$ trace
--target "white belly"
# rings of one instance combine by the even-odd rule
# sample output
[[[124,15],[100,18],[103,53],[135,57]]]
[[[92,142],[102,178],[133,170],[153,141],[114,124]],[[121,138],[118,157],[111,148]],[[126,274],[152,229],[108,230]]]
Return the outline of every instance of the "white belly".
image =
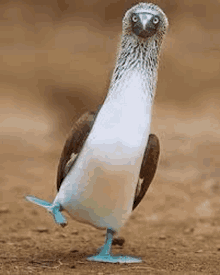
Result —
[[[149,98],[143,99],[142,93],[136,93],[136,90],[140,91],[140,87],[131,87],[130,84],[129,88],[123,87],[124,95],[119,92],[116,98],[107,99],[99,113],[91,132],[86,141],[76,163],[64,180],[55,200],[59,202],[69,213],[74,219],[91,224],[97,227],[107,227],[118,231],[128,218],[132,210],[134,195],[138,179],[143,156],[150,132],[151,112],[151,103]]]

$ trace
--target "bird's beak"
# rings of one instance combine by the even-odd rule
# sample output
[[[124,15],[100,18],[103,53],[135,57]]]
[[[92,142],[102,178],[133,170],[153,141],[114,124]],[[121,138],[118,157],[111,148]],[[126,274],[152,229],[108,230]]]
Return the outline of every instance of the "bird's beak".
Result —
[[[142,12],[138,13],[140,20],[140,21],[136,23],[138,24],[134,24],[133,29],[134,33],[138,36],[142,38],[146,38],[150,37],[156,33],[157,25],[153,24],[152,19],[154,16],[153,14],[149,13],[140,13]]]
[[[149,23],[153,16],[152,14],[148,13],[139,13],[139,16],[143,27],[143,31],[144,29],[145,31],[148,26],[148,22]]]

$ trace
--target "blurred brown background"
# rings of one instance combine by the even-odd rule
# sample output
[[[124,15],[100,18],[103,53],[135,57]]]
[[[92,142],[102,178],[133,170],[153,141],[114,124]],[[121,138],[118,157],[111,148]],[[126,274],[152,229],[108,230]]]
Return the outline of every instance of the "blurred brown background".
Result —
[[[84,112],[95,108],[106,95],[110,77],[115,61],[115,55],[121,32],[121,20],[125,11],[138,1],[112,0],[43,0],[33,1],[28,0],[10,1],[2,0],[0,4],[0,166],[1,191],[0,196],[0,242],[5,244],[2,254],[8,253],[9,257],[26,253],[26,257],[33,255],[39,250],[39,258],[43,251],[51,250],[44,255],[58,255],[57,249],[69,253],[70,246],[89,254],[88,247],[96,247],[102,244],[103,238],[96,230],[68,219],[70,224],[64,236],[44,210],[25,201],[23,195],[30,194],[52,201],[55,195],[56,170],[63,144],[73,122]],[[158,88],[155,100],[152,129],[160,138],[161,150],[160,164],[155,178],[146,197],[123,230],[126,240],[137,249],[136,254],[142,249],[143,235],[147,238],[146,243],[156,242],[154,247],[158,247],[158,240],[164,240],[162,247],[170,247],[172,241],[166,235],[167,222],[178,221],[177,225],[182,242],[175,238],[174,251],[190,250],[194,244],[190,236],[196,241],[194,249],[204,249],[209,244],[212,250],[211,236],[217,236],[213,243],[220,245],[219,238],[220,226],[215,225],[220,215],[220,131],[219,114],[220,96],[219,90],[220,56],[220,4],[218,0],[207,1],[203,0],[159,0],[153,2],[158,4],[165,12],[169,18],[170,26],[163,48],[159,72]],[[152,256],[152,261],[159,261],[157,268],[162,264],[164,269],[168,259],[162,260],[163,253],[158,258],[153,249],[147,257]],[[45,236],[32,231],[41,226],[40,232],[47,232]],[[75,228],[79,229],[79,235],[70,232]],[[191,270],[190,264],[186,261],[184,268]],[[209,233],[209,243],[203,238]],[[25,274],[23,265],[19,274]],[[199,267],[205,262],[202,257]],[[21,258],[20,265],[26,264]],[[173,251],[169,257],[173,261]],[[169,265],[167,274],[171,274]],[[212,268],[218,268],[212,263]]]
[[[0,158],[1,164],[0,225],[10,229],[35,225],[53,224],[43,210],[36,208],[34,219],[31,212],[34,206],[24,201],[24,195],[29,193],[51,201],[54,197],[57,164],[62,147],[71,125],[83,112],[96,108],[106,94],[111,72],[114,67],[116,49],[120,38],[121,20],[124,13],[136,1],[114,0],[43,0],[0,1],[0,124]],[[161,1],[152,1],[158,4],[165,12],[169,18],[170,26],[164,46],[160,65],[158,87],[155,102],[152,129],[160,138],[162,152],[158,172],[146,198],[136,214],[149,221],[185,219],[202,217],[219,217],[220,183],[220,130],[219,115],[220,95],[219,91],[220,81],[219,75],[220,71],[220,4],[218,0],[207,1],[203,0],[177,0]]]

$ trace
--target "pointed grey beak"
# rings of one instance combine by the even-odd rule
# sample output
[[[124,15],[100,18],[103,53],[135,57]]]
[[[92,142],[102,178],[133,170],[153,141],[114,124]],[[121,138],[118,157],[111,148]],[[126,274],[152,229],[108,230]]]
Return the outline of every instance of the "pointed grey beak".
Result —
[[[157,28],[159,24],[159,17],[153,14],[145,12],[141,12],[134,14],[132,25],[133,32],[138,36],[142,38],[148,38],[152,36],[156,33]]]
[[[151,20],[153,16],[152,14],[148,13],[139,13],[139,16],[143,27],[143,31],[144,29],[145,31],[148,26],[148,24]]]

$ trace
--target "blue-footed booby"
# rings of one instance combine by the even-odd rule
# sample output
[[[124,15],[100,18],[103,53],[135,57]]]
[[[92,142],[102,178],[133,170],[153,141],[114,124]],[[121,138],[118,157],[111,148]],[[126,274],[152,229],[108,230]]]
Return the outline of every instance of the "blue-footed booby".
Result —
[[[88,112],[81,117],[75,124],[70,135],[65,144],[59,163],[57,181],[58,192],[53,202],[50,203],[32,196],[26,196],[27,200],[44,207],[53,215],[55,222],[61,225],[66,225],[66,220],[62,213],[63,210],[67,211],[72,218],[80,222],[86,223],[98,228],[106,228],[107,232],[105,244],[96,255],[86,258],[91,261],[129,263],[138,262],[142,260],[133,256],[111,255],[111,247],[114,233],[119,231],[128,219],[131,213],[141,201],[151,182],[155,173],[159,155],[159,139],[154,135],[150,134],[152,107],[156,88],[159,58],[161,47],[168,25],[167,17],[157,5],[148,3],[139,3],[126,12],[123,19],[122,34],[115,67],[108,92],[103,104],[96,113]]]

